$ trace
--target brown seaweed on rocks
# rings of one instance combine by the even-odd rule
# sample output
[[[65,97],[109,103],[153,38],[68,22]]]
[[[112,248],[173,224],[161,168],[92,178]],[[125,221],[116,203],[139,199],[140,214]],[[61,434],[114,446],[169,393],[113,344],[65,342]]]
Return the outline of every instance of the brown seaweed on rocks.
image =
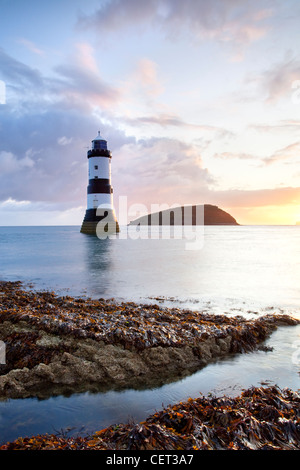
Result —
[[[191,372],[224,355],[254,351],[280,325],[296,325],[299,321],[285,315],[266,315],[251,321],[240,317],[230,317],[174,308],[165,308],[154,305],[140,305],[132,302],[118,303],[112,300],[99,300],[76,298],[68,296],[59,297],[53,292],[38,292],[25,288],[21,282],[2,282],[0,284],[0,339],[6,344],[6,364],[0,366],[0,397],[11,397],[42,396],[46,393],[61,393],[58,389],[61,384],[69,393],[82,386],[90,389],[95,386],[120,387],[153,384],[153,380],[161,380]]]
[[[170,406],[149,416],[144,422],[113,425],[98,431],[88,437],[66,437],[55,435],[43,435],[21,438],[1,446],[0,450],[105,450],[164,450],[173,451],[184,450],[192,451],[201,450],[299,450],[300,438],[300,397],[298,393],[288,389],[281,390],[275,386],[266,388],[260,387],[253,387],[243,392],[239,397],[231,398],[226,396],[208,398],[203,396]]]

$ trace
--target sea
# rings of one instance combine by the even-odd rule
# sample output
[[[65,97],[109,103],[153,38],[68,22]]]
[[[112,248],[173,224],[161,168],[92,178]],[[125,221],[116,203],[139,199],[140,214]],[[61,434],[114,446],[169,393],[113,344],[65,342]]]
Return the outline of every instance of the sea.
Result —
[[[153,303],[162,306],[196,310],[202,312],[247,318],[251,319],[266,314],[286,314],[300,319],[300,226],[207,226],[192,228],[188,231],[159,227],[121,227],[121,232],[113,236],[92,236],[80,233],[80,226],[24,226],[20,227],[0,227],[0,279],[7,281],[19,280],[36,290],[49,290],[61,295],[71,295],[76,297],[113,299],[117,302]],[[156,388],[115,390],[101,393],[77,393],[70,396],[57,396],[46,399],[9,399],[0,401],[0,444],[22,437],[40,434],[62,432],[69,435],[86,435],[112,424],[142,421],[150,414],[171,404],[201,395],[230,396],[239,395],[243,389],[253,386],[272,385],[299,390],[300,356],[300,326],[279,327],[266,342],[269,350],[231,356],[215,362],[189,376]]]

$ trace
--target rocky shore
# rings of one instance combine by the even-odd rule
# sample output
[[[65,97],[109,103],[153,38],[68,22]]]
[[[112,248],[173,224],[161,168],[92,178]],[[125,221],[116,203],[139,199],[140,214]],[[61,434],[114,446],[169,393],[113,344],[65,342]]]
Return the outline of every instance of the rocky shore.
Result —
[[[251,320],[223,315],[212,315],[174,308],[163,308],[156,305],[138,305],[134,303],[118,303],[113,300],[72,298],[68,296],[60,297],[52,292],[37,292],[19,282],[0,282],[0,339],[5,346],[5,363],[0,365],[0,399],[33,397],[46,398],[56,394],[115,389],[130,387],[147,387],[161,384],[192,372],[225,355],[243,353],[259,348],[267,350],[263,343],[279,325],[297,325],[300,321],[285,315],[268,315]],[[251,388],[235,398],[223,397],[201,397],[171,406],[148,417],[145,422],[112,425],[89,436],[68,437],[63,434],[52,434],[23,437],[1,446],[0,450],[217,450],[225,449],[232,450],[292,450],[299,449],[300,435],[300,393],[274,386],[267,388]]]
[[[17,282],[0,282],[0,338],[5,344],[6,359],[5,364],[0,364],[0,399],[33,397],[46,398],[57,394],[115,389],[157,386],[188,374],[225,355],[241,353],[264,347],[263,343],[279,325],[294,325],[300,322],[286,315],[268,315],[252,320],[224,315],[212,315],[174,308],[163,308],[156,305],[139,305],[132,303],[117,303],[112,300],[75,298],[67,296],[60,297],[51,292],[37,292]]]

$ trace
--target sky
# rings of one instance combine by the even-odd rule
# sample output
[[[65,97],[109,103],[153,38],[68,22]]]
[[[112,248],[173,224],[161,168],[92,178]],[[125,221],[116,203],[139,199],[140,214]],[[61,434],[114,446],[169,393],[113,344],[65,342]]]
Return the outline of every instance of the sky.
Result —
[[[154,205],[213,204],[227,211],[242,225],[295,225],[300,219],[300,0],[80,0],[0,0],[0,225],[80,225],[85,214],[88,177],[87,150],[100,129],[112,153],[112,182],[117,216],[121,200],[125,201],[129,220],[140,215],[134,208],[141,204],[148,213]]]

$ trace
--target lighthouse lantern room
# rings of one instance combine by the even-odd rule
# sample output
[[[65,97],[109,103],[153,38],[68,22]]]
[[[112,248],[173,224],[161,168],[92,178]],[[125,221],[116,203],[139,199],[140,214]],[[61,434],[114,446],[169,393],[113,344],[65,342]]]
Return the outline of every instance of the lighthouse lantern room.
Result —
[[[89,183],[87,189],[87,208],[81,228],[81,233],[96,234],[97,225],[101,220],[106,231],[110,233],[119,231],[118,223],[115,215],[113,203],[113,189],[111,185],[111,151],[107,149],[107,141],[101,137],[99,130],[97,137],[92,142],[92,148],[87,152],[88,164],[88,173]],[[104,226],[104,221],[107,222]]]

